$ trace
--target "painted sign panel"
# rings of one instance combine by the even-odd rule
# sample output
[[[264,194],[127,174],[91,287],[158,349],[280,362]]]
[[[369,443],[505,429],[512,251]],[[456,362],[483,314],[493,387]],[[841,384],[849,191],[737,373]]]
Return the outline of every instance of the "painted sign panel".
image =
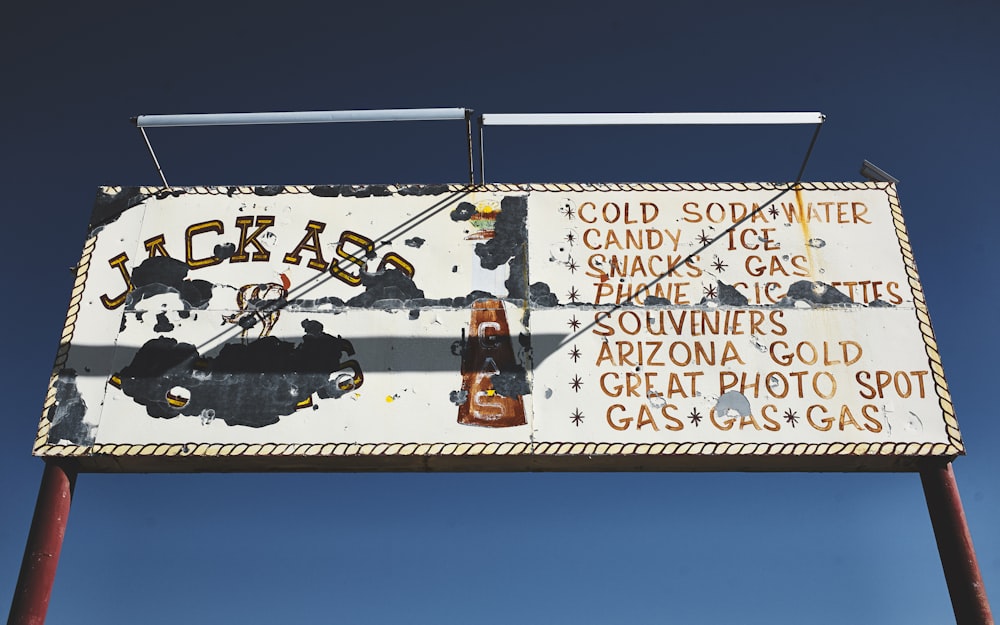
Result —
[[[482,470],[898,469],[927,456],[951,457],[964,452],[893,185],[882,183],[804,183],[795,188],[776,184],[504,185],[103,188],[99,192],[35,446],[36,455],[72,457],[89,470]]]

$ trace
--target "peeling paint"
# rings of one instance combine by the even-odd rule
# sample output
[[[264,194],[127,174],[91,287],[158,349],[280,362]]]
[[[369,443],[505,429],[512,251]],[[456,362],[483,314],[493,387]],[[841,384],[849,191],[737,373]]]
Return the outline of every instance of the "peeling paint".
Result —
[[[526,262],[527,248],[527,198],[523,196],[506,196],[501,200],[500,209],[496,218],[494,229],[494,237],[483,243],[475,244],[475,254],[481,258],[481,266],[486,269],[494,269],[512,260],[518,261],[522,263]]]
[[[114,195],[106,193],[103,189],[98,190],[90,221],[90,227],[94,228],[114,221],[126,210],[140,204],[151,196],[142,193],[140,187],[124,187]]]
[[[748,306],[748,298],[737,290],[736,288],[721,281],[717,281],[717,301],[719,305],[736,306]]]
[[[319,197],[356,197],[360,198],[371,197],[383,197],[391,195],[392,191],[389,185],[379,184],[371,185],[317,185],[310,188],[310,193]],[[410,191],[405,194],[412,195],[424,195],[425,193],[419,192],[413,187],[409,187]],[[430,192],[426,194],[436,194]]]
[[[226,259],[231,257],[236,252],[236,245],[232,243],[227,243],[223,244],[215,245],[213,249],[213,255],[219,259]]]
[[[402,308],[402,301],[424,297],[424,292],[417,288],[411,277],[397,269],[391,268],[381,272],[373,273],[361,273],[361,282],[366,288],[365,292],[346,301],[348,306],[390,308]]]
[[[738,391],[727,391],[720,396],[717,401],[715,407],[715,413],[720,416],[727,416],[730,410],[736,412],[739,417],[751,416],[752,411],[750,403],[747,397]]]
[[[851,298],[830,285],[823,282],[816,282],[805,280],[800,280],[789,286],[786,299],[808,302],[813,304],[828,305],[853,305]]]
[[[63,441],[85,446],[93,445],[96,434],[96,427],[83,421],[87,412],[87,406],[80,394],[76,385],[76,371],[72,369],[63,369],[58,375],[55,385],[55,402],[49,409],[46,416],[51,424],[48,439],[50,443],[57,443]]]
[[[461,202],[450,212],[450,218],[454,221],[468,221],[476,214],[476,207],[472,203],[466,202]]]
[[[666,399],[663,393],[659,391],[651,390],[648,393],[648,400],[651,407],[655,409],[659,409],[663,408],[666,404]]]
[[[156,324],[153,329],[156,333],[167,333],[172,331],[175,327],[168,319],[166,312],[159,312],[156,317]]]
[[[213,358],[201,355],[195,346],[164,337],[150,340],[141,347],[131,362],[116,377],[123,392],[145,408],[149,417],[174,418],[181,415],[201,417],[204,410],[213,409],[216,418],[231,426],[242,425],[257,428],[275,423],[282,417],[293,413],[314,393],[321,398],[337,398],[362,385],[363,375],[358,361],[342,359],[355,354],[351,341],[324,333],[321,322],[307,320],[302,323],[305,334],[299,344],[268,337],[245,344],[229,343]],[[189,399],[182,401],[172,391],[176,386],[189,393]]]
[[[267,197],[275,196],[281,194],[285,190],[284,186],[276,185],[270,185],[268,186],[257,186],[253,188],[253,193],[258,196]]]
[[[450,187],[446,184],[419,184],[415,185],[408,185],[400,187],[397,191],[399,195],[406,196],[417,196],[440,195],[445,194],[450,192]]]
[[[558,297],[554,294],[546,283],[542,282],[537,282],[529,286],[529,298],[531,303],[538,306],[551,307],[555,307],[559,305]]]
[[[156,256],[146,259],[133,270],[131,278],[133,289],[126,298],[126,310],[134,310],[137,303],[143,299],[165,293],[177,293],[188,309],[206,309],[211,298],[213,285],[207,281],[186,279],[189,269],[184,262],[168,257]]]
[[[531,390],[527,379],[525,367],[518,365],[514,365],[511,371],[506,371],[492,376],[491,380],[493,387],[497,394],[507,397],[516,397],[530,394]]]

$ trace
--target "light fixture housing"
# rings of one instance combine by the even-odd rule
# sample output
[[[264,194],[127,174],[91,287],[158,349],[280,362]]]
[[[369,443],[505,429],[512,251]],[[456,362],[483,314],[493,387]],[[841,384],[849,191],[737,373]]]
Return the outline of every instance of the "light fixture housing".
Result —
[[[860,174],[869,180],[881,182],[898,183],[898,179],[889,174],[874,164],[867,160],[864,160],[860,170]]]
[[[822,124],[826,116],[819,112],[688,112],[686,113],[542,113],[482,114],[481,121],[482,125],[504,126],[517,125],[523,126],[546,125],[747,125]]]
[[[140,115],[132,118],[133,124],[140,128],[164,127],[241,125],[292,124],[363,122],[420,121],[455,120],[465,119],[470,109],[460,108],[423,108],[413,109],[353,110],[329,111],[271,112],[247,113],[175,114],[167,115]]]

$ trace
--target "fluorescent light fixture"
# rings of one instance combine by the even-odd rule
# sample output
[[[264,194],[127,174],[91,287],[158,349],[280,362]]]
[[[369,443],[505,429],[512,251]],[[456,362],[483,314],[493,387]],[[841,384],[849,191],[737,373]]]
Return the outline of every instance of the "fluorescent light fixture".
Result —
[[[731,112],[727,113],[541,113],[519,114],[482,114],[482,125],[503,126],[566,125],[746,125],[767,124],[771,125],[792,124],[822,124],[826,117],[820,112]]]
[[[163,127],[244,125],[364,122],[421,121],[456,120],[465,119],[469,110],[464,108],[426,108],[422,109],[400,109],[321,111],[245,113],[182,114],[172,115],[142,115],[132,118],[132,122],[139,128]]]
[[[883,182],[898,183],[898,179],[897,179],[867,160],[864,160],[860,171],[860,174],[869,180]]]

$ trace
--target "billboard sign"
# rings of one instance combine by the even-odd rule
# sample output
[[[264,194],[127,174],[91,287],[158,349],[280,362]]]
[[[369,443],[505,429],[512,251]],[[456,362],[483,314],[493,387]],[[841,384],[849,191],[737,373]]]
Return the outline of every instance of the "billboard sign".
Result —
[[[99,191],[35,445],[36,456],[74,458],[88,470],[496,470],[901,469],[924,457],[952,457],[964,451],[893,184],[875,182],[776,184],[590,184],[104,188]]]

